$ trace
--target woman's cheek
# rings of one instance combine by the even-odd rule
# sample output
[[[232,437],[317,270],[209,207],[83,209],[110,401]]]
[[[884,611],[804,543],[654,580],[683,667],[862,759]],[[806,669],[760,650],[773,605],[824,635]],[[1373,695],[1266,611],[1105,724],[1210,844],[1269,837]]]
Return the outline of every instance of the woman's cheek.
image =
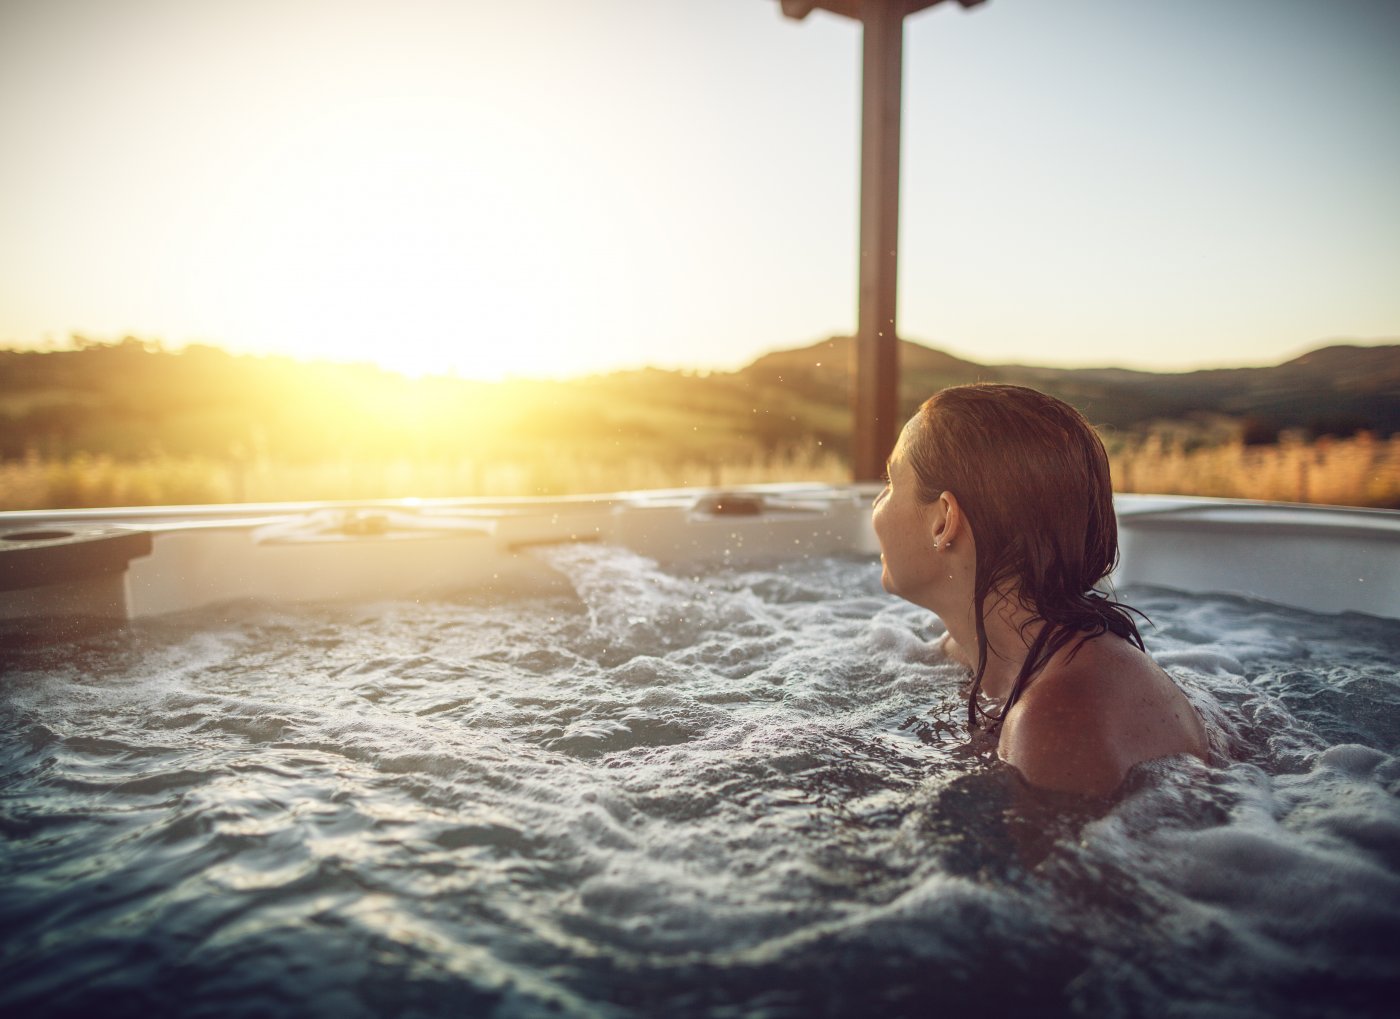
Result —
[[[884,505],[882,492],[881,497],[878,497],[873,509],[871,519],[872,527],[883,550],[884,541],[883,536],[883,515]]]

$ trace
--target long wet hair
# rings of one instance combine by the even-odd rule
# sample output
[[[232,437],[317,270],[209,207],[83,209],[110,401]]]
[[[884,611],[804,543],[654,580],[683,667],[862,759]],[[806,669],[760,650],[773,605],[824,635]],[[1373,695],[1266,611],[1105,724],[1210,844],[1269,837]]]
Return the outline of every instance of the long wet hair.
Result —
[[[1094,589],[1117,565],[1118,543],[1108,457],[1099,437],[1080,412],[1062,401],[1028,388],[1003,384],[981,383],[945,388],[920,406],[919,424],[906,448],[922,503],[934,503],[943,492],[952,492],[974,531],[976,552],[973,605],[977,640],[977,663],[968,700],[968,727],[975,732],[980,716],[989,732],[997,730],[1030,681],[1062,648],[1074,641],[1073,655],[1085,641],[1109,631],[1144,649],[1131,607],[1110,600]],[[977,703],[990,652],[984,616],[992,599],[1013,598],[1033,614],[1024,627],[1044,622],[1001,710],[993,716]]]

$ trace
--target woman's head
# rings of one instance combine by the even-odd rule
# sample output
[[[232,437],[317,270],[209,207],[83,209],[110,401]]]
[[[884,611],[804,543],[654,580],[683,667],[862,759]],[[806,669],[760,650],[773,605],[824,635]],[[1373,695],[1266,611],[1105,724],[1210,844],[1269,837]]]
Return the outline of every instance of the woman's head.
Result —
[[[1030,676],[1072,638],[1094,636],[1109,630],[1142,644],[1128,612],[1092,592],[1115,565],[1118,549],[1108,458],[1098,436],[1079,411],[1057,399],[1025,387],[997,384],[975,384],[946,388],[927,400],[902,434],[897,456],[916,485],[918,504],[931,506],[950,493],[971,532],[975,545],[972,604],[978,639],[978,662],[973,698],[988,661],[985,616],[997,599],[1008,598],[1043,626],[1029,651],[1023,671],[1000,717],[1004,716]],[[969,706],[970,719],[975,713],[975,699]]]
[[[1015,591],[1025,606],[1038,614],[1054,611],[1058,602],[1085,594],[1113,568],[1117,554],[1117,533],[1107,455],[1096,433],[1076,409],[1059,400],[1026,387],[986,383],[946,388],[925,401],[905,436],[905,455],[917,480],[921,501],[932,504],[945,491],[954,493],[976,539],[978,578],[987,591]]]

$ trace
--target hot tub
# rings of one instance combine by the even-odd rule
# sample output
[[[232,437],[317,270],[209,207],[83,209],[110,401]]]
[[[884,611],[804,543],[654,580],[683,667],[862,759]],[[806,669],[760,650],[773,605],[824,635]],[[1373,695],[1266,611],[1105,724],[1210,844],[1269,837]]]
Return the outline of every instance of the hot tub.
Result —
[[[299,601],[433,594],[488,583],[527,583],[543,574],[537,562],[519,552],[534,545],[590,541],[622,546],[666,565],[744,561],[780,555],[873,554],[877,551],[868,507],[878,487],[756,486],[733,492],[660,491],[562,499],[421,501],[342,504],[197,507],[0,514],[0,620],[40,620],[69,614],[145,618],[240,596]],[[1189,591],[1235,593],[1319,612],[1354,611],[1400,619],[1400,512],[1178,497],[1118,496],[1122,558],[1114,579],[1118,585],[1150,582]],[[33,564],[22,578],[6,562],[31,551]],[[71,567],[84,556],[94,564],[87,576]]]
[[[1119,592],[1154,619],[1145,639],[1221,735],[1228,755],[1208,766],[1180,759],[1138,768],[1115,797],[1093,803],[1035,794],[962,731],[962,672],[934,651],[938,620],[881,592],[868,519],[874,488],[773,487],[730,492],[649,492],[592,499],[15,514],[0,519],[0,613],[4,620],[0,893],[0,1008],[30,1014],[773,1016],[978,1014],[1390,1015],[1400,979],[1391,946],[1400,938],[1400,514],[1204,500],[1121,498]]]

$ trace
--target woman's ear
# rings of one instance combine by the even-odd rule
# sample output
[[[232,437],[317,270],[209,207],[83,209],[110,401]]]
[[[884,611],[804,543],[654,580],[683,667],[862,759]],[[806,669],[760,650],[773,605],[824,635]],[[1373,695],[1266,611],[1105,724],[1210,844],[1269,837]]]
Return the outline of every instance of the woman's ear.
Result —
[[[955,495],[945,490],[932,506],[932,532],[935,549],[951,548],[958,537],[967,535],[967,525]]]

